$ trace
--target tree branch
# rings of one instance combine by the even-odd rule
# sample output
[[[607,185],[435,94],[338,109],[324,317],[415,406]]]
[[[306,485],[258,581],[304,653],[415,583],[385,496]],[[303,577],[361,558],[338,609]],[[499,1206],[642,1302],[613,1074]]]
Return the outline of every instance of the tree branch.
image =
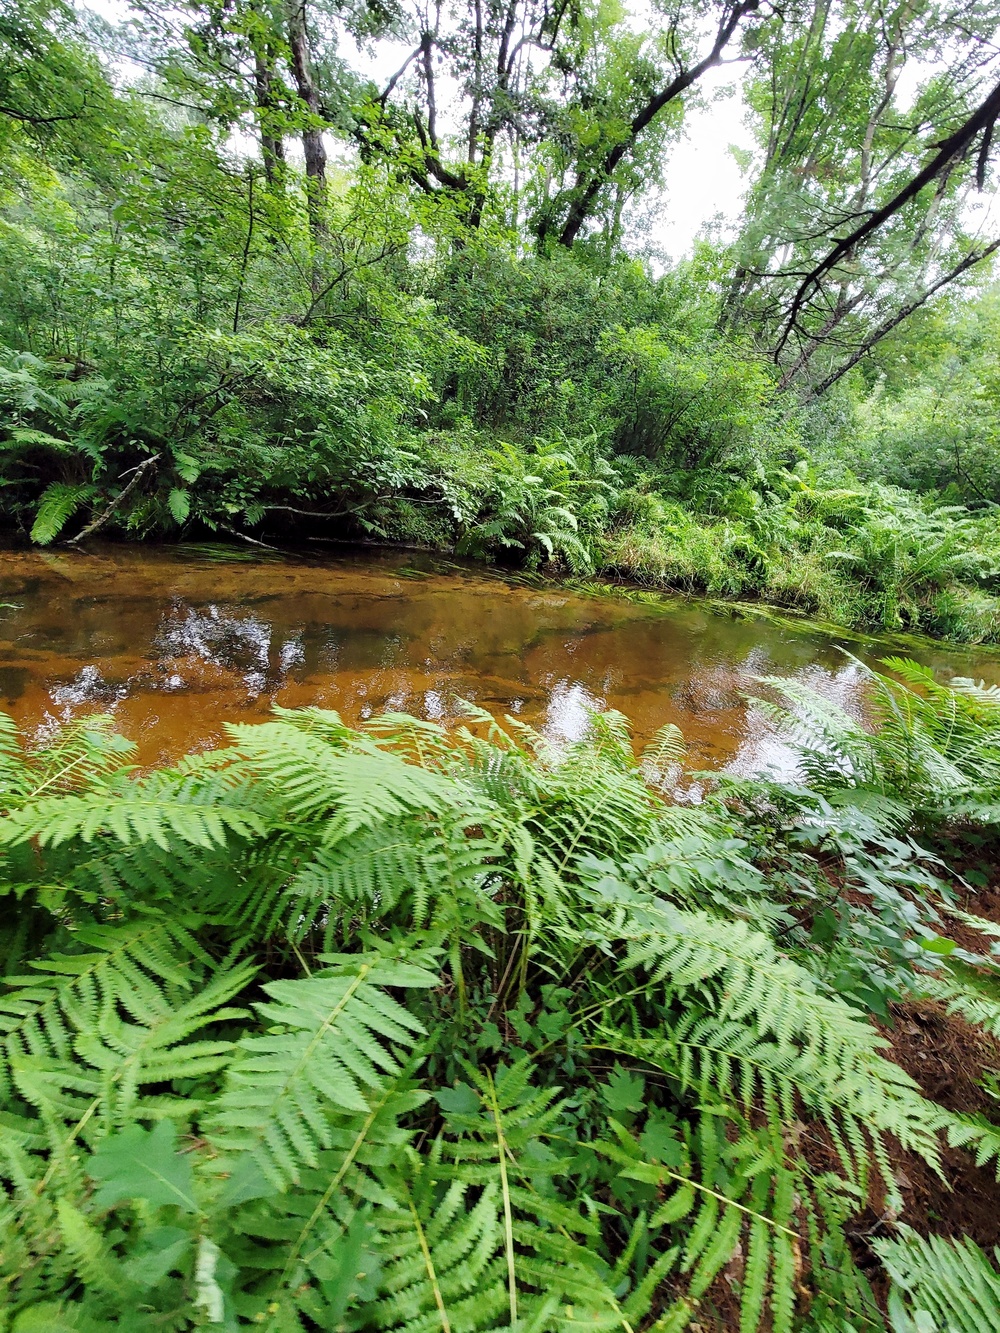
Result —
[[[135,470],[133,477],[124,488],[91,523],[86,526],[76,537],[71,539],[68,544],[75,545],[92,535],[107,523],[115,511],[131,494],[139,485],[147,471],[155,466],[161,456],[158,452],[144,460]]]
[[[946,285],[1000,249],[1000,237],[981,250],[971,252],[919,296],[878,327],[852,355],[841,366],[808,392],[806,401],[814,400],[820,396],[860,361],[886,336]]]
[[[955,160],[966,153],[980,133],[990,133],[1000,111],[1000,83],[998,83],[979,106],[954,133],[939,144],[938,150],[922,170],[918,173],[882,207],[870,213],[866,221],[835,243],[829,252],[803,279],[794,296],[773,354],[777,362],[793,331],[799,327],[799,317],[809,299],[817,289],[824,276],[919,194],[924,188],[952,166]]]
[[[688,70],[681,70],[669,84],[649,100],[633,118],[625,138],[609,150],[600,166],[592,172],[586,186],[578,176],[577,186],[583,189],[572,205],[559,237],[559,243],[568,249],[572,247],[602,186],[607,182],[622,159],[633,151],[641,134],[664,108],[694,84],[710,69],[720,64],[725,50],[744,18],[758,10],[763,0],[740,0],[720,22],[712,48],[706,56]]]

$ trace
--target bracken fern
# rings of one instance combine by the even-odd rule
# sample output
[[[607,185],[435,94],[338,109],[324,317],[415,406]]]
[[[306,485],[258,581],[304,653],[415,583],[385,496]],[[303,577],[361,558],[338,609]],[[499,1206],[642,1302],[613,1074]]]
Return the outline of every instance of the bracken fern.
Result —
[[[772,835],[764,857],[721,798],[675,806],[665,797],[682,751],[672,730],[636,757],[621,715],[595,716],[588,738],[561,751],[513,720],[504,728],[474,709],[457,731],[390,715],[354,732],[335,714],[314,709],[232,729],[229,747],[152,774],[137,774],[104,720],[79,724],[45,752],[23,753],[9,724],[0,729],[0,865],[8,967],[0,1014],[0,1153],[7,1327],[133,1330],[262,1327],[274,1333],[383,1329],[390,1333],[684,1329],[737,1298],[740,1333],[883,1328],[885,1318],[852,1254],[844,1228],[877,1187],[900,1207],[893,1156],[901,1147],[941,1170],[943,1142],[967,1145],[983,1162],[999,1154],[1000,1128],[934,1105],[898,1066],[862,1008],[829,984],[825,958],[804,926],[826,881],[789,833],[783,871]],[[895,972],[989,1030],[997,1019],[984,991],[965,983],[993,968],[984,955]],[[897,1284],[893,1320],[945,1252],[913,1247],[879,1252]],[[903,914],[908,892],[934,892],[895,855],[899,886],[881,899]],[[813,819],[822,795],[790,791],[779,799]],[[891,873],[873,854],[865,874]],[[875,827],[859,812],[853,830]]]

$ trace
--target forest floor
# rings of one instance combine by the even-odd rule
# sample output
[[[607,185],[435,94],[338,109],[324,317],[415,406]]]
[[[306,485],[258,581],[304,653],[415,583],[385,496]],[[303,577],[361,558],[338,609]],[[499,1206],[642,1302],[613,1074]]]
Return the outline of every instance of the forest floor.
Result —
[[[1000,1182],[992,1165],[978,1166],[972,1153],[962,1148],[943,1148],[940,1174],[921,1158],[896,1146],[889,1158],[904,1204],[899,1214],[887,1205],[884,1183],[876,1180],[867,1206],[854,1217],[847,1233],[856,1261],[867,1277],[884,1313],[889,1290],[885,1272],[871,1247],[871,1240],[892,1234],[893,1223],[900,1221],[921,1234],[971,1239],[989,1254],[1000,1244]],[[1000,1043],[935,1001],[922,1000],[892,1004],[890,1021],[875,1024],[890,1044],[886,1054],[911,1076],[926,1096],[956,1114],[997,1116],[997,1103],[983,1083],[992,1073],[1000,1077]],[[734,1333],[740,1326],[739,1288],[743,1275],[743,1255],[739,1252],[714,1281],[690,1327],[696,1333]],[[1000,865],[987,886],[975,889],[962,886],[957,907],[1000,925]],[[801,1125],[804,1151],[815,1172],[841,1169],[831,1137],[822,1127]],[[947,934],[971,952],[982,953],[983,938],[958,917],[947,922]],[[809,1299],[806,1281],[799,1285],[804,1300]]]

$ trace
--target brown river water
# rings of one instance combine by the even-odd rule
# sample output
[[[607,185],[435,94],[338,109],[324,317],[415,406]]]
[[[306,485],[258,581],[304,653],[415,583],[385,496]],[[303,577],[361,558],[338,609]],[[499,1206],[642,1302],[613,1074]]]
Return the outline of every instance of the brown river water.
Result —
[[[733,615],[703,602],[667,597],[654,604],[513,579],[402,552],[271,556],[226,548],[105,545],[84,551],[0,552],[0,703],[33,739],[42,740],[68,718],[98,711],[113,714],[121,731],[138,744],[141,764],[167,761],[224,740],[224,723],[263,720],[272,704],[334,708],[353,724],[388,709],[444,720],[454,716],[456,697],[532,722],[556,741],[579,737],[593,708],[617,708],[630,716],[639,742],[669,721],[681,726],[697,767],[789,771],[791,757],[746,696],[760,690],[755,677],[772,674],[797,676],[856,711],[863,707],[862,677],[838,643],[872,663],[887,652],[885,645],[840,641],[832,634]],[[912,653],[946,677],[961,673],[1000,683],[1000,656],[985,651],[971,657],[928,643]]]

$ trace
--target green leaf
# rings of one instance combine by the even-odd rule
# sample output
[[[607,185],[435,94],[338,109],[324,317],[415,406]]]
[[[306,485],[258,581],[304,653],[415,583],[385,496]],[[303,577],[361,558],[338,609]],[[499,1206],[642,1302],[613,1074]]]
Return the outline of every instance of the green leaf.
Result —
[[[92,495],[94,487],[87,485],[71,485],[55,482],[48,486],[41,498],[30,533],[32,541],[42,546],[52,542],[79,506]]]
[[[127,1278],[145,1290],[155,1287],[171,1272],[180,1268],[192,1244],[192,1235],[178,1227],[159,1227],[144,1236],[145,1245],[142,1252],[131,1257],[124,1262],[123,1269]]]
[[[648,1157],[669,1167],[678,1167],[683,1163],[684,1157],[682,1146],[677,1136],[676,1124],[673,1117],[655,1114],[650,1116],[639,1140],[640,1146]]]
[[[468,1085],[460,1082],[453,1087],[442,1088],[433,1094],[434,1098],[445,1113],[449,1113],[468,1116],[477,1114],[480,1109],[480,1100],[475,1090]]]
[[[190,493],[187,489],[175,488],[169,492],[167,501],[168,507],[172,516],[178,525],[182,525],[187,519],[190,513],[191,501]]]
[[[957,947],[956,942],[945,937],[936,936],[930,939],[921,939],[919,943],[921,948],[928,952],[944,956],[950,956]]]
[[[638,1113],[644,1108],[645,1080],[640,1076],[630,1074],[620,1066],[616,1066],[609,1078],[602,1094],[609,1109],[613,1111]]]
[[[79,1324],[65,1315],[62,1303],[46,1302],[22,1311],[16,1318],[12,1327],[12,1333],[78,1333]]]
[[[175,468],[179,476],[186,482],[190,484],[197,480],[201,472],[201,466],[197,460],[190,455],[180,452],[174,452],[173,457]]]
[[[163,1120],[148,1132],[136,1124],[108,1137],[100,1143],[87,1168],[90,1176],[101,1183],[94,1196],[94,1204],[99,1209],[107,1209],[124,1200],[142,1199],[157,1205],[175,1205],[187,1212],[198,1212],[198,1205],[194,1197],[194,1178],[190,1158],[175,1151],[175,1129],[171,1122]]]

